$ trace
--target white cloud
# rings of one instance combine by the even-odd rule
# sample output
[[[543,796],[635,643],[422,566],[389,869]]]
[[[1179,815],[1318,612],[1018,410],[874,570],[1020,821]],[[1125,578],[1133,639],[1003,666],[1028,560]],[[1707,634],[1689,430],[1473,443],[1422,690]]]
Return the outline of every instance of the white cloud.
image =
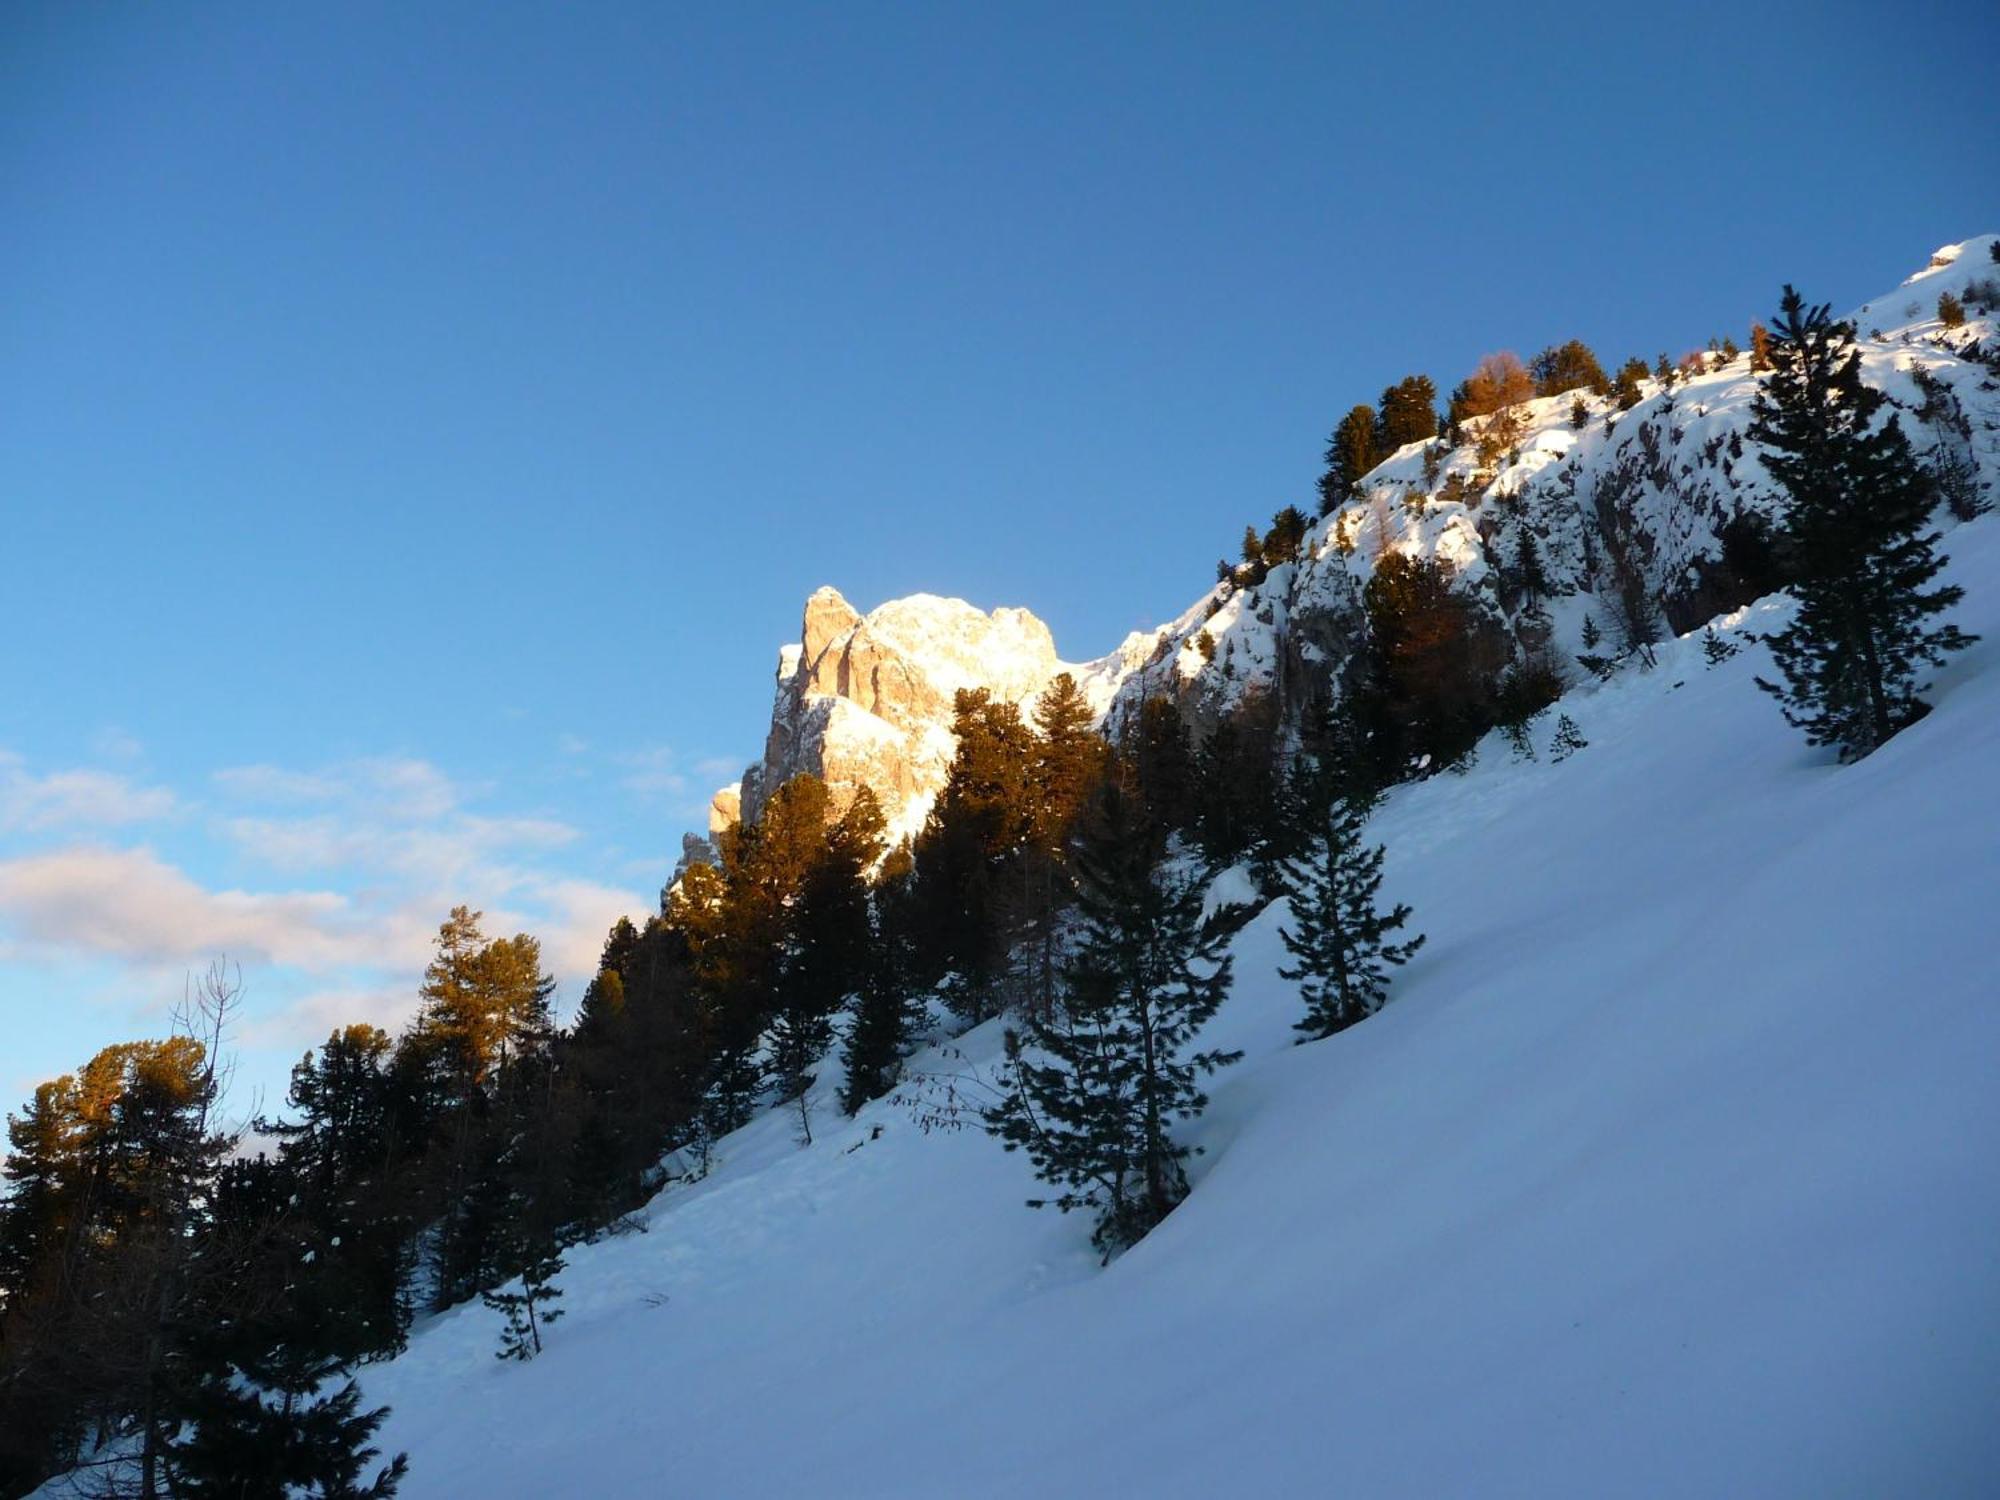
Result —
[[[217,954],[323,971],[369,958],[368,932],[356,921],[348,897],[324,891],[258,893],[207,889],[150,850],[81,847],[0,860],[0,919],[23,945],[112,956],[136,963],[195,962]]]
[[[482,873],[490,874],[497,855],[544,852],[573,843],[579,835],[571,826],[550,819],[457,815],[435,826],[399,826],[387,821],[326,814],[291,818],[229,818],[220,823],[221,832],[246,855],[287,872],[356,870],[410,880],[449,884]]]
[[[638,751],[620,753],[613,759],[626,770],[620,784],[647,799],[683,799],[689,792],[689,778],[679,769],[677,753],[670,747],[661,746]]]
[[[653,909],[654,902],[633,892],[582,879],[560,878],[530,882],[527,892],[547,916],[540,928],[545,963],[554,973],[582,980],[595,974],[609,929],[619,917],[630,917],[639,925]]]
[[[91,769],[69,769],[38,775],[29,772],[18,755],[0,751],[0,832],[40,832],[69,829],[107,829],[163,819],[178,809],[174,793],[163,787],[139,785],[124,775]]]
[[[242,801],[278,805],[331,804],[360,808],[387,820],[426,821],[446,816],[462,803],[462,789],[445,773],[427,761],[405,757],[360,758],[312,771],[298,771],[266,764],[232,767],[214,773],[213,781],[228,795]]]
[[[246,1046],[301,1047],[313,1046],[337,1029],[354,1024],[372,1024],[394,1034],[416,1013],[417,999],[415,983],[375,985],[344,985],[315,990],[267,1015],[253,1015],[243,1026],[238,1039]]]
[[[92,753],[100,759],[123,762],[137,762],[144,756],[144,746],[134,735],[112,724],[102,728],[92,735],[89,743]]]
[[[489,934],[532,933],[570,1002],[595,970],[606,932],[620,915],[641,918],[654,908],[651,895],[571,872],[580,831],[552,817],[474,813],[471,792],[425,760],[384,757],[298,770],[270,764],[234,766],[211,777],[211,815],[179,828],[216,844],[120,847],[94,841],[0,858],[0,953],[74,975],[101,974],[95,1005],[178,990],[181,975],[221,954],[242,965],[259,999],[242,1040],[253,1046],[285,1050],[317,1044],[334,1025],[365,1019],[394,1030],[408,1019],[439,923],[454,904],[483,910]],[[170,794],[92,772],[30,779],[13,759],[3,759],[0,782],[14,794],[0,809],[38,827],[85,826],[98,834],[143,812],[159,816],[177,806]],[[615,883],[639,875],[606,856],[604,872]],[[666,771],[670,762],[658,755],[633,768],[635,775]]]

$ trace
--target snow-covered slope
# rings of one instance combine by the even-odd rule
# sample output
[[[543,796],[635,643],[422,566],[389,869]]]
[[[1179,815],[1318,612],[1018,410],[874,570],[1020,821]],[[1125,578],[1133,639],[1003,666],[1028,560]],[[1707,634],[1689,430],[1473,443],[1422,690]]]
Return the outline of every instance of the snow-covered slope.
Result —
[[[1331,1040],[1294,1048],[1295,993],[1279,978],[1275,910],[1239,939],[1236,988],[1211,1033],[1249,1056],[1217,1081],[1190,1200],[1131,1254],[1100,1270],[1081,1220],[1028,1210],[1029,1170],[977,1130],[920,1130],[908,1108],[882,1101],[798,1149],[788,1111],[724,1140],[714,1175],[656,1198],[639,1233],[573,1251],[547,1353],[526,1366],[495,1361],[496,1315],[471,1304],[420,1326],[405,1357],[362,1373],[368,1397],[395,1406],[382,1442],[413,1456],[405,1496],[1581,1495],[1982,1496],[2000,1471],[2000,1088],[2000,966],[1988,940],[2000,842],[2000,516],[1950,532],[1962,625],[1986,637],[1940,677],[1932,715],[1853,768],[1806,749],[1750,680],[1768,661],[1755,644],[1711,669],[1693,634],[1664,648],[1659,668],[1573,692],[1564,705],[1590,743],[1566,761],[1515,762],[1491,739],[1473,770],[1396,790],[1373,824],[1390,849],[1388,894],[1412,902],[1429,940],[1383,1014]],[[991,1026],[923,1059],[933,1108],[954,1088],[973,1105],[999,1045]],[[1718,624],[1738,642],[1782,622],[1776,599]]]
[[[1527,403],[1523,434],[1506,454],[1483,460],[1475,441],[1407,445],[1364,478],[1362,498],[1316,525],[1299,557],[1248,589],[1221,583],[1174,623],[1124,643],[1113,726],[1125,722],[1145,698],[1168,693],[1199,726],[1261,694],[1288,718],[1332,690],[1361,635],[1361,592],[1385,550],[1440,561],[1451,570],[1493,638],[1515,653],[1550,645],[1560,662],[1584,650],[1585,621],[1616,642],[1613,558],[1628,559],[1674,629],[1686,630],[1750,596],[1725,554],[1724,531],[1738,517],[1767,521],[1776,516],[1779,495],[1748,435],[1755,381],[1747,352],[1729,361],[1709,357],[1668,384],[1646,380],[1638,405],[1621,413],[1610,399],[1570,393]],[[1942,249],[1899,291],[1864,305],[1856,312],[1865,381],[1884,392],[1921,458],[1957,464],[1976,498],[2000,498],[2000,372],[1976,355],[2000,356],[2000,272],[1990,234]],[[1530,534],[1549,584],[1548,598],[1527,599],[1515,572]],[[1935,318],[1938,295],[1947,290],[1966,299],[1967,323],[1949,331]]]

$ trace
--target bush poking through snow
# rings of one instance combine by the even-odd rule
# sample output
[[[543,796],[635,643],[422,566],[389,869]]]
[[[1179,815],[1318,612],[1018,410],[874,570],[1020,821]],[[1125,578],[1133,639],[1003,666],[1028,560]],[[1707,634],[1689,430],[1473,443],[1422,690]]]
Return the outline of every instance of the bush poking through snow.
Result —
[[[1560,763],[1582,748],[1586,748],[1589,742],[1584,738],[1576,723],[1566,714],[1559,716],[1556,729],[1550,745],[1550,761]]]

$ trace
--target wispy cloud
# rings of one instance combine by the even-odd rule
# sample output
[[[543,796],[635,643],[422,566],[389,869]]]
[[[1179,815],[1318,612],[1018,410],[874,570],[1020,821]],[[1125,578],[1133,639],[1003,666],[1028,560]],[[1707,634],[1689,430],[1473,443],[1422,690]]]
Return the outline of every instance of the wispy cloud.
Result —
[[[645,799],[677,802],[685,800],[691,792],[691,782],[680,766],[678,754],[670,747],[661,746],[619,753],[612,758],[622,768],[621,785]]]
[[[363,1019],[394,1028],[407,1019],[441,919],[457,903],[483,910],[490,934],[529,932],[541,938],[545,961],[572,994],[595,970],[606,933],[616,918],[649,913],[655,899],[613,852],[585,868],[582,833],[568,822],[531,811],[489,811],[490,789],[460,783],[430,762],[408,757],[379,757],[301,768],[266,763],[232,767],[209,777],[202,806],[100,771],[31,776],[16,757],[0,760],[0,825],[68,836],[55,848],[28,847],[0,858],[0,953],[79,978],[75,997],[108,1005],[173,988],[178,976],[222,953],[261,977],[262,998],[243,1040],[272,1048],[311,1045],[336,1024]],[[120,826],[179,812],[171,842],[119,843]],[[673,778],[670,759],[653,755],[627,768],[636,777]]]
[[[327,814],[292,818],[225,818],[219,825],[228,839],[248,856],[282,871],[368,871],[393,874],[400,878],[447,883],[491,866],[498,855],[553,850],[574,842],[579,834],[569,825],[549,819],[455,815],[441,823],[407,826],[380,819],[356,819]]]
[[[173,793],[164,787],[141,785],[125,775],[93,769],[69,769],[33,774],[18,755],[0,750],[0,832],[31,833],[71,830],[104,830],[154,821],[173,815],[179,804]]]
[[[392,820],[429,820],[444,816],[460,805],[463,790],[445,773],[426,760],[403,757],[363,758],[305,772],[261,763],[216,771],[213,780],[223,793],[242,802],[288,806],[335,804],[361,807],[379,817]]]
[[[111,724],[100,729],[92,735],[89,743],[92,753],[100,759],[125,763],[140,761],[144,755],[144,745],[130,732]]]

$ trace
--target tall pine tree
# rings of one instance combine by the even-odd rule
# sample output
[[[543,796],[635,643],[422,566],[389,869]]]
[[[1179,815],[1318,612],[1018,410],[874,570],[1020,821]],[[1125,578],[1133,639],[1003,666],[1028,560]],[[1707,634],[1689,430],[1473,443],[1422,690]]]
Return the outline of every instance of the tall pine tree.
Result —
[[[849,1116],[893,1087],[911,1039],[925,1014],[925,1001],[914,980],[913,940],[916,909],[907,852],[900,850],[888,857],[874,892],[871,961],[853,1011],[844,1052],[845,1076],[841,1106]]]
[[[1927,588],[1944,563],[1929,523],[1936,493],[1894,416],[1875,425],[1886,397],[1862,383],[1852,325],[1833,321],[1825,304],[1811,308],[1787,285],[1767,349],[1771,368],[1759,386],[1751,435],[1766,446],[1765,466],[1789,495],[1786,532],[1798,566],[1796,619],[1769,642],[1784,685],[1758,680],[1812,744],[1837,746],[1841,761],[1858,761],[1921,715],[1919,671],[1972,642],[1954,626],[1927,623],[1962,597],[1958,587]]]
[[[1319,483],[1321,515],[1331,514],[1352,498],[1360,481],[1380,460],[1377,444],[1376,412],[1368,405],[1356,405],[1342,420],[1329,439],[1324,456],[1325,470]]]
[[[1407,961],[1425,942],[1423,935],[1397,945],[1384,940],[1407,922],[1411,908],[1400,904],[1385,912],[1377,904],[1384,854],[1382,846],[1368,847],[1361,841],[1369,805],[1362,800],[1341,800],[1327,809],[1307,852],[1280,865],[1291,908],[1292,927],[1280,929],[1280,938],[1296,964],[1279,970],[1280,977],[1299,982],[1308,1013],[1295,1027],[1309,1040],[1328,1036],[1377,1012],[1386,1000],[1388,970]]]
[[[1052,1203],[1061,1210],[1091,1208],[1099,1216],[1092,1240],[1106,1257],[1136,1242],[1179,1203],[1188,1189],[1182,1164],[1190,1150],[1171,1134],[1174,1122],[1198,1117],[1208,1102],[1196,1079],[1238,1059],[1241,1053],[1185,1051],[1229,991],[1232,963],[1223,948],[1233,927],[1234,908],[1203,917],[1203,882],[1162,864],[1162,840],[1128,790],[1107,785],[1074,857],[1081,928],[1079,948],[1066,967],[1064,1002],[1051,1017],[1028,1016],[1025,1029],[1007,1032],[1008,1088],[1000,1103],[985,1113],[985,1126],[1011,1150],[1026,1150],[1040,1177],[1062,1189]]]

